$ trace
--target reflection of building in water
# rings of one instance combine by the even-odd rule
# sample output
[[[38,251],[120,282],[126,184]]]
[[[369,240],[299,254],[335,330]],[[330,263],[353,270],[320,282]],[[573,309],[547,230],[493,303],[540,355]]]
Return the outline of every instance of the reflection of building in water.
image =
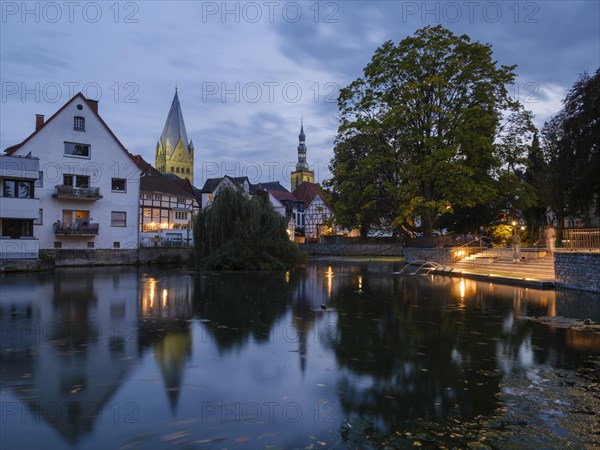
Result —
[[[295,276],[299,277],[298,286],[293,295],[293,305],[292,324],[297,333],[301,373],[305,372],[310,341],[321,342],[329,336],[324,336],[334,328],[337,321],[337,314],[332,309],[335,305],[331,303],[334,295],[342,289],[348,289],[356,287],[362,289],[362,275],[340,271],[340,275],[336,277],[336,268],[330,265],[322,265],[310,264],[305,270],[296,272]]]
[[[30,411],[27,417],[37,421],[44,420],[72,444],[76,444],[85,434],[90,433],[105,407],[131,370],[137,355],[136,328],[137,306],[135,301],[137,290],[136,272],[124,277],[122,269],[99,272],[91,269],[55,270],[53,275],[33,279],[32,275],[13,276],[2,280],[0,362],[1,378]]]
[[[167,394],[173,414],[176,410],[186,361],[191,355],[192,345],[192,338],[189,322],[192,316],[192,298],[193,292],[192,281],[190,277],[182,276],[163,279],[149,277],[142,280],[140,294],[140,315],[138,321],[138,337],[141,351],[149,346],[153,348],[156,361],[161,371]]]

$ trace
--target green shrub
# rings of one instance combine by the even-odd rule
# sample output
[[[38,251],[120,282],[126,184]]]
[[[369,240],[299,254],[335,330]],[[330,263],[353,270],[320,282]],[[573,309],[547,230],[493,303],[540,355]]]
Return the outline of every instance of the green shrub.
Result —
[[[301,253],[298,246],[289,240],[286,229],[285,219],[274,210],[265,192],[259,193],[249,199],[237,188],[224,188],[218,194],[210,206],[199,214],[194,230],[194,259],[197,266],[212,270],[272,270],[285,269],[305,261],[305,255]]]
[[[492,227],[492,240],[493,244],[498,245],[505,245],[509,244],[513,231],[513,227],[509,225],[504,224],[500,224]]]

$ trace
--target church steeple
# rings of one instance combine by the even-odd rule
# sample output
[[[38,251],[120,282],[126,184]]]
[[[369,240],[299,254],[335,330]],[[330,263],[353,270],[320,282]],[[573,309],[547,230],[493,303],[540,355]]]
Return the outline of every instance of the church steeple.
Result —
[[[299,136],[299,144],[297,148],[298,154],[298,161],[296,165],[296,170],[299,171],[307,170],[310,168],[306,162],[306,156],[307,148],[305,142],[306,137],[303,128],[303,119],[301,119],[301,130]]]
[[[176,91],[168,114],[162,134],[157,144],[155,165],[158,170],[163,173],[173,173],[181,178],[187,178],[193,185],[194,146],[192,142],[188,140],[187,133],[179,100],[177,86]]]
[[[303,118],[301,118],[301,128],[299,136],[299,144],[297,148],[298,158],[296,169],[291,175],[291,188],[292,192],[304,181],[314,182],[314,172],[309,170],[309,166],[306,160],[307,147],[305,143],[306,137],[303,127]]]

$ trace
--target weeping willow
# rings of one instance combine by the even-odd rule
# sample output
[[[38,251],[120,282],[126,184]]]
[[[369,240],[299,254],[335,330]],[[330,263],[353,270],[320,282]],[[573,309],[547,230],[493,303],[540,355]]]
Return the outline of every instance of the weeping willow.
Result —
[[[218,194],[210,206],[199,214],[194,229],[194,257],[196,266],[212,270],[272,270],[285,269],[304,261],[305,256],[295,243],[290,242],[286,230],[285,219],[276,212],[270,203],[266,192],[260,192],[249,199],[237,188],[223,188]]]

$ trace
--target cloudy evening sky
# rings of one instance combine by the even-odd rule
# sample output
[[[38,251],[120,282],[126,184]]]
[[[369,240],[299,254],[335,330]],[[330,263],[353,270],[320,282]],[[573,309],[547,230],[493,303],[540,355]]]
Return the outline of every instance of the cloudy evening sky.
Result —
[[[276,179],[289,188],[289,173],[295,161],[301,115],[304,119],[309,161],[319,182],[327,177],[337,125],[336,99],[339,89],[358,77],[377,47],[387,40],[398,42],[422,26],[442,24],[457,34],[469,34],[470,39],[491,44],[498,63],[517,66],[518,81],[511,91],[535,114],[538,127],[560,108],[562,98],[581,72],[594,72],[600,65],[600,2],[594,1],[535,1],[379,2],[339,1],[303,2],[269,1],[261,2],[144,1],[134,2],[40,2],[2,1],[0,74],[3,91],[0,106],[0,149],[20,142],[33,131],[36,113],[49,117],[80,89],[88,98],[100,98],[100,114],[127,148],[154,164],[154,152],[177,85],[189,138],[195,143],[195,184],[201,185],[207,177],[248,175],[252,181],[271,181]]]

